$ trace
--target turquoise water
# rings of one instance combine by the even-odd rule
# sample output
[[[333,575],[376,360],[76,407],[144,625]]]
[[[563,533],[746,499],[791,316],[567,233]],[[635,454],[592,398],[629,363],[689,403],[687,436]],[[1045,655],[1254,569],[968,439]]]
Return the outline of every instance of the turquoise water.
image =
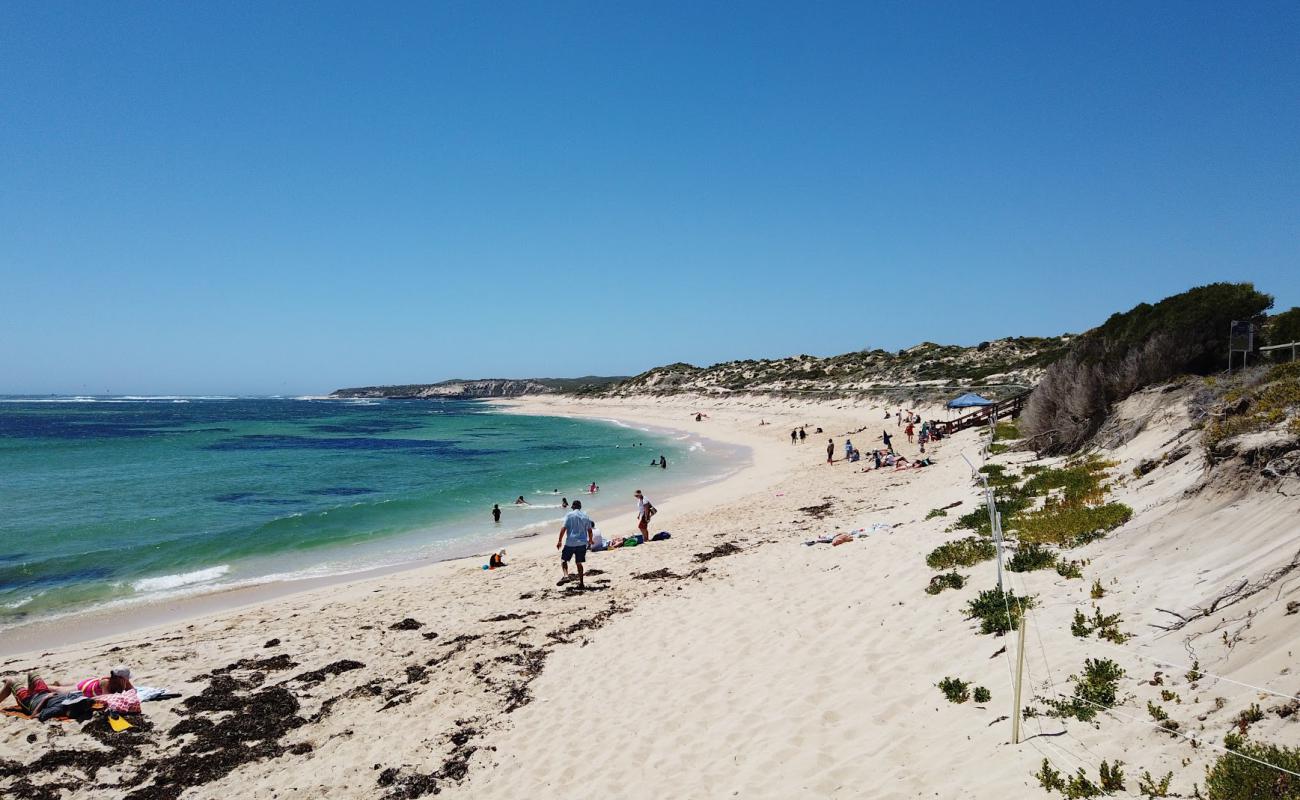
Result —
[[[478,402],[163,398],[4,399],[0,408],[0,625],[99,604],[154,599],[235,585],[348,572],[405,562],[465,555],[552,524],[562,516],[561,497],[580,498],[598,515],[629,510],[632,487],[660,493],[714,476],[740,456],[700,440],[597,421],[504,414]],[[501,524],[493,525],[489,512],[494,502],[504,510]],[[648,467],[662,453],[670,463],[667,470]],[[603,489],[594,498],[584,492],[593,480]],[[522,494],[531,505],[512,504]]]

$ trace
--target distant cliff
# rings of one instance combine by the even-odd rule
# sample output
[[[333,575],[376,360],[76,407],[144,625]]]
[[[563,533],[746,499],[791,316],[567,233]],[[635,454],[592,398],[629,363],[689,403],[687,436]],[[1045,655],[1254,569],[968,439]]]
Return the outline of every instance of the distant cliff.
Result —
[[[455,379],[434,383],[360,387],[340,389],[331,393],[330,397],[343,398],[429,399],[438,398],[465,399],[476,398],[494,398],[556,393],[583,394],[593,393],[626,380],[624,376],[587,376],[578,378],[492,379],[463,380]]]

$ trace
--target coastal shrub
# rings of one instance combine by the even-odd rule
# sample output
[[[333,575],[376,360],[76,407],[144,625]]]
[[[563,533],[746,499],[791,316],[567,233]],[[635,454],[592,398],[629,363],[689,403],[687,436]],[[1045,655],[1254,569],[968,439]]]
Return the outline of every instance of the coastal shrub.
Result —
[[[933,576],[929,584],[925,590],[927,594],[936,595],[947,589],[962,589],[966,581],[965,577],[955,571],[953,571]]]
[[[1005,421],[996,423],[994,430],[994,436],[995,440],[1014,440],[1020,438],[1020,432],[1017,423],[1013,421]]]
[[[1122,769],[1123,763],[1117,760],[1111,765],[1106,760],[1102,760],[1099,769],[1099,776],[1100,788],[1106,794],[1125,790],[1124,775]]]
[[[950,702],[958,704],[964,703],[970,699],[969,687],[968,683],[957,678],[950,677],[946,677],[938,683],[938,687],[944,695]]]
[[[1248,708],[1243,710],[1234,718],[1233,722],[1240,733],[1246,735],[1251,724],[1261,721],[1264,717],[1264,713],[1258,704],[1252,703]]]
[[[1187,681],[1192,684],[1196,683],[1204,677],[1204,673],[1199,670],[1199,660],[1195,660],[1192,666],[1184,676]]]
[[[1271,316],[1264,328],[1264,337],[1269,345],[1277,345],[1300,341],[1300,307],[1293,307],[1287,311]],[[1291,359],[1291,350],[1279,350],[1272,353],[1274,360],[1285,362]]]
[[[1208,800],[1300,800],[1300,780],[1267,765],[1273,765],[1292,772],[1300,772],[1300,749],[1272,745],[1241,742],[1235,750],[1253,761],[1228,753],[1221,755],[1207,771],[1206,788]]]
[[[1126,312],[1114,314],[1101,325],[1075,338],[1065,356],[1049,366],[1029,399],[1020,420],[1020,430],[1041,453],[1065,453],[1077,451],[1099,430],[1112,406],[1143,386],[1164,381],[1182,373],[1209,374],[1225,366],[1230,321],[1253,319],[1272,306],[1273,299],[1247,283],[1218,283],[1198,287],[1152,304],[1142,303]]]
[[[950,569],[957,566],[970,566],[994,558],[996,554],[996,546],[990,541],[972,536],[947,542],[937,547],[926,556],[926,564],[934,569]]]
[[[1063,547],[1080,546],[1104,537],[1108,533],[1126,523],[1132,518],[1133,510],[1123,503],[1109,503],[1098,506],[1067,506],[1054,503],[1050,500],[1042,509],[1015,517],[1014,524],[1022,542],[1054,544]]]
[[[947,510],[940,508],[930,509],[925,518],[927,520],[947,516]]]
[[[1144,771],[1139,780],[1138,791],[1146,798],[1161,798],[1168,797],[1173,774],[1172,770],[1157,781],[1149,771]]]
[[[1047,758],[1043,758],[1040,770],[1034,776],[1039,782],[1043,789],[1049,792],[1063,792],[1066,784],[1060,772],[1054,769]]]
[[[1017,493],[1006,493],[995,497],[995,507],[1002,516],[1004,529],[1010,529],[1011,523],[1015,516],[1032,505],[1032,499]],[[992,532],[989,517],[986,505],[982,503],[970,512],[960,516],[954,524],[954,528],[970,530],[981,536],[992,537]]]
[[[1082,579],[1083,576],[1081,570],[1082,562],[1074,560],[1069,561],[1059,561],[1056,565],[1056,571],[1062,577],[1068,579]]]
[[[1002,635],[1009,631],[1017,629],[1024,609],[1032,607],[1035,599],[1031,596],[1017,598],[1013,590],[1008,590],[1004,593],[995,588],[981,592],[976,598],[969,601],[967,607],[967,619],[979,619],[982,634]]]
[[[1074,612],[1071,631],[1075,637],[1086,638],[1096,631],[1098,638],[1118,644],[1122,644],[1130,639],[1132,635],[1121,632],[1118,627],[1122,617],[1118,614],[1105,615],[1098,607],[1094,606],[1092,618],[1086,617],[1079,609]]]
[[[1023,493],[1033,496],[1045,496],[1056,490],[1060,490],[1058,500],[1068,505],[1095,504],[1104,497],[1106,471],[1116,466],[1116,462],[1104,460],[1093,454],[1084,458],[1074,459],[1059,467],[1044,469],[1029,477],[1022,487]]]
[[[1263,382],[1254,386],[1235,389],[1227,393],[1224,399],[1222,415],[1207,426],[1203,440],[1205,447],[1212,451],[1222,441],[1237,435],[1259,431],[1283,423],[1289,416],[1300,415],[1300,361],[1275,366],[1264,375]]]
[[[1093,629],[1088,620],[1087,616],[1081,611],[1077,609],[1074,612],[1071,628],[1072,635],[1078,638],[1086,638],[1092,634]]]
[[[980,685],[973,690],[973,698],[976,703],[987,703],[991,701],[991,694],[990,690]]]
[[[1090,591],[1091,599],[1100,599],[1105,596],[1106,592],[1099,579],[1095,579]]]
[[[1044,701],[1051,709],[1047,715],[1062,718],[1073,717],[1085,722],[1093,721],[1101,708],[1109,708],[1116,704],[1119,681],[1127,674],[1120,666],[1110,659],[1095,659],[1087,658],[1081,674],[1072,675],[1069,680],[1074,684],[1073,695],[1068,698],[1051,699]]]
[[[1056,566],[1056,555],[1040,544],[1034,543],[1028,543],[1020,546],[1014,555],[1007,563],[1007,569],[1012,572],[1026,572],[1050,568]]]

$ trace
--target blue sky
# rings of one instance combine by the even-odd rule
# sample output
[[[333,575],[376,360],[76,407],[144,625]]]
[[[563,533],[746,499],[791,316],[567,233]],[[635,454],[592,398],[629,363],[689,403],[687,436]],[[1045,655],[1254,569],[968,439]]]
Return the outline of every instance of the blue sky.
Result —
[[[1215,280],[1253,280],[1286,308],[1300,300],[1300,3],[385,3],[16,3],[0,0],[0,392],[306,393],[353,385],[464,377],[633,373],[660,363],[817,353],[1083,330],[1132,305]]]

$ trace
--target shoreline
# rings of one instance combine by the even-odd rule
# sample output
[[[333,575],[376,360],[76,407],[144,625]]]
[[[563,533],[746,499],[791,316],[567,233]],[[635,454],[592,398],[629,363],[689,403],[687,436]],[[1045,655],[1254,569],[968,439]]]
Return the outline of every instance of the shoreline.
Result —
[[[219,586],[178,595],[125,600],[34,618],[0,629],[0,658],[16,659],[44,649],[82,645],[108,637],[118,637],[253,609],[264,605],[334,588],[345,589],[406,573],[427,571],[426,577],[436,580],[465,567],[480,568],[482,559],[497,549],[513,550],[511,557],[534,556],[532,543],[548,531],[548,523],[539,521],[485,540],[468,554],[432,559],[415,559],[310,577],[265,580],[241,585]],[[581,417],[664,435],[691,434],[687,429],[646,424],[642,421],[592,413],[539,413],[532,404],[513,399],[483,401],[501,411],[539,416]],[[738,468],[709,475],[700,482],[677,485],[666,497],[673,502],[739,477],[754,467],[753,450],[747,443],[700,435],[700,440],[717,442],[745,450],[747,462]],[[632,520],[631,513],[607,516],[610,525]]]

